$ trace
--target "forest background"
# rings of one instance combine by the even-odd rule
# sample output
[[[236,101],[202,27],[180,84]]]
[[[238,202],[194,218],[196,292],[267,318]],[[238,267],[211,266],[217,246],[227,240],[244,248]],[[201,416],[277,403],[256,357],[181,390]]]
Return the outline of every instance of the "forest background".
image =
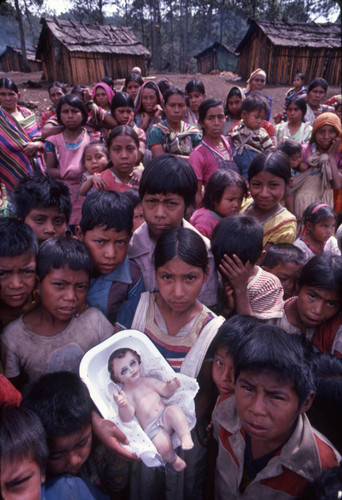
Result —
[[[254,18],[270,20],[284,20],[291,23],[295,22],[328,21],[341,22],[341,10],[342,0],[176,0],[169,1],[157,0],[58,0],[58,10],[53,0],[0,0],[0,54],[8,44],[24,48],[36,47],[41,29],[40,18],[56,15],[57,18],[93,23],[120,25],[130,27],[138,38],[150,50],[152,67],[156,72],[166,68],[170,71],[184,73],[188,60],[190,72],[197,72],[197,66],[194,56],[216,41],[235,48],[242,39],[248,28],[248,18]]]

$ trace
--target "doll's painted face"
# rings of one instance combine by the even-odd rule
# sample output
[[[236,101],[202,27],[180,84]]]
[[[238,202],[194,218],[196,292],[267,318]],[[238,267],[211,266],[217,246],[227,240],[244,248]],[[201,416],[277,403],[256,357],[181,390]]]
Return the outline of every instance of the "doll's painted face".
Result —
[[[137,355],[132,352],[128,351],[123,357],[113,359],[112,364],[112,372],[117,380],[123,384],[128,383],[133,383],[139,379],[141,375],[141,369],[140,362]]]

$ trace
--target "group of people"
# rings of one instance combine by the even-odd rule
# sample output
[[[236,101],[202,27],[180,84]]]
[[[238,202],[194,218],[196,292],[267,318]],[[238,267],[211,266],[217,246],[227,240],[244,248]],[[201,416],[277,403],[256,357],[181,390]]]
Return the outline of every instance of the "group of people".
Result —
[[[272,98],[264,93],[267,75],[260,67],[251,74],[245,90],[232,86],[225,101],[206,97],[203,82],[192,78],[183,90],[166,81],[143,80],[136,67],[118,92],[108,76],[91,90],[79,84],[69,93],[58,81],[48,87],[52,106],[37,122],[35,115],[19,104],[20,94],[13,80],[0,78],[0,177],[2,182],[0,229],[0,484],[3,499],[19,499],[30,490],[32,499],[77,498],[147,499],[315,499],[314,492],[329,479],[329,487],[342,490],[341,482],[342,318],[342,222],[341,95],[325,104],[328,83],[318,77],[305,88],[303,75],[296,74],[293,88],[287,92],[280,124],[272,125]],[[126,347],[108,363],[112,380],[122,382],[124,391],[112,396],[124,421],[137,417],[164,459],[165,467],[148,467],[123,446],[129,442],[125,433],[100,415],[78,370],[85,353],[120,332],[131,329],[144,333],[174,370],[176,377],[167,383],[141,379],[141,353]],[[195,398],[196,428],[172,422],[178,410],[163,403],[180,388],[177,373],[196,379],[199,389]],[[170,451],[169,431],[186,428],[178,433],[182,447]],[[147,393],[152,404],[145,410],[143,400]]]

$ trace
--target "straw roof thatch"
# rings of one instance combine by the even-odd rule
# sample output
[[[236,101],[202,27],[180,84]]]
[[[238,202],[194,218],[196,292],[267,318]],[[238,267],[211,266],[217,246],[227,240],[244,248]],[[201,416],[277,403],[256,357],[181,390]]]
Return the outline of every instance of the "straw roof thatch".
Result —
[[[56,39],[71,52],[82,52],[108,54],[133,54],[138,56],[143,55],[149,55],[149,51],[136,38],[130,28],[117,26],[94,24],[86,24],[82,22],[77,22],[69,20],[64,20],[47,18],[43,18],[41,21],[44,27],[40,37],[37,53],[38,57],[43,49],[44,39],[43,32],[47,27]]]
[[[341,26],[337,23],[293,23],[282,21],[269,21],[249,20],[250,27],[245,36],[236,49],[238,54],[248,41],[255,30],[259,27],[260,29],[274,46],[297,47],[320,48],[337,48],[341,46]]]

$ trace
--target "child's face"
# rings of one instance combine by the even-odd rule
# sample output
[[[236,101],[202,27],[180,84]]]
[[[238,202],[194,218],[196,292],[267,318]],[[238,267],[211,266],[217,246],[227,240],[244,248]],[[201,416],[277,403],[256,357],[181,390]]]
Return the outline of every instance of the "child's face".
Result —
[[[170,96],[166,103],[164,107],[165,113],[169,122],[172,124],[178,124],[184,118],[186,111],[186,106],[185,97],[181,95],[175,94]]]
[[[255,130],[259,129],[262,125],[263,121],[265,120],[266,112],[262,110],[261,111],[257,110],[253,110],[249,112],[245,111],[242,111],[242,119],[243,119],[246,126],[253,130]]]
[[[87,425],[78,431],[69,435],[62,437],[52,437],[49,441],[49,457],[47,466],[47,470],[51,475],[56,476],[63,474],[68,474],[77,475],[81,468],[88,458],[90,454],[92,445],[92,434],[91,425]]]
[[[134,353],[128,352],[121,358],[113,359],[112,366],[112,370],[114,374],[116,379],[120,381],[123,384],[130,384],[134,383],[140,378],[141,374],[141,367],[139,361],[137,357]]]
[[[209,108],[206,114],[205,118],[201,124],[205,131],[205,135],[209,137],[213,137],[214,138],[219,137],[222,135],[225,123],[225,116],[223,106],[219,104],[219,106]]]
[[[223,217],[231,215],[238,214],[240,210],[243,198],[243,191],[241,187],[235,186],[227,186],[224,191],[221,200],[215,204],[214,211]]]
[[[93,230],[88,230],[81,238],[88,248],[91,254],[97,273],[105,275],[112,272],[124,262],[127,254],[127,250],[131,235],[125,230],[119,232],[112,228],[110,229],[106,229],[102,226],[95,226]]]
[[[133,110],[131,107],[127,106],[123,106],[116,108],[114,112],[114,117],[117,121],[119,125],[126,125],[131,122],[134,116]]]
[[[234,95],[228,99],[227,105],[229,113],[233,118],[235,117],[239,117],[242,99],[242,98],[236,95]]]
[[[114,139],[111,142],[109,148],[109,157],[113,164],[113,167],[118,176],[120,175],[128,175],[133,172],[133,168],[136,164],[138,159],[138,149],[137,145],[132,137],[125,135],[114,137]]]
[[[299,76],[295,76],[294,81],[293,79],[293,84],[295,88],[299,88],[303,85],[303,81],[302,80]]]
[[[274,116],[274,120],[275,124],[280,124],[282,121],[282,117],[280,116]]]
[[[134,231],[140,227],[143,223],[145,221],[143,211],[142,204],[140,203],[134,208],[133,223],[133,231]]]
[[[1,498],[4,500],[41,500],[41,486],[45,480],[45,475],[41,472],[39,464],[33,460],[28,458],[24,458],[20,460],[15,459],[12,461],[2,460],[0,466]]]
[[[302,161],[303,157],[301,152],[299,152],[289,157],[290,167],[294,169],[300,168],[299,167]]]
[[[44,278],[40,283],[40,287],[41,305],[52,317],[61,321],[69,321],[75,314],[85,304],[89,283],[89,276],[86,270],[73,270],[68,267],[64,267],[59,269],[52,269]]]
[[[333,126],[329,125],[325,125],[320,128],[317,131],[315,135],[315,141],[320,151],[327,151],[330,147],[338,135],[337,131]]]
[[[289,123],[298,123],[302,122],[303,117],[303,113],[301,109],[294,103],[290,103],[288,107],[287,108],[287,114]]]
[[[295,262],[281,262],[271,269],[263,266],[265,270],[273,274],[278,277],[284,290],[284,300],[285,300],[296,295],[298,291],[298,281],[301,270],[303,267],[303,265],[296,264]]]
[[[271,372],[266,372],[256,373],[252,371],[242,371],[237,379],[235,387],[236,407],[238,415],[242,423],[243,427],[250,437],[252,442],[259,444],[259,448],[263,445],[265,450],[264,455],[285,443],[292,433],[297,420],[298,415],[305,410],[298,409],[299,400],[292,381],[279,381],[275,374]]]
[[[234,392],[234,369],[233,358],[227,352],[227,347],[221,347],[215,352],[213,361],[212,372],[212,377],[221,395],[222,394],[229,394]]]
[[[188,93],[188,97],[189,105],[190,109],[195,113],[198,113],[198,110],[200,105],[205,99],[205,94],[203,94],[199,91],[197,90],[193,90]]]
[[[0,301],[8,307],[16,309],[25,306],[32,298],[32,294],[36,284],[36,256],[25,253],[18,256],[10,257],[0,257]]]
[[[176,193],[158,194],[151,194],[145,193],[142,202],[143,211],[145,220],[149,228],[149,231],[152,239],[157,240],[163,232],[180,226],[185,212],[185,205],[184,198]]]
[[[142,92],[141,100],[143,108],[147,113],[153,113],[155,107],[158,103],[158,98],[155,90],[150,88],[144,88]]]
[[[109,105],[108,97],[106,92],[104,88],[100,86],[96,89],[95,93],[94,100],[97,105],[104,108],[108,107]]]
[[[315,224],[309,223],[306,225],[310,237],[315,241],[319,243],[323,243],[327,241],[330,237],[334,235],[336,227],[336,221],[334,217],[329,217],[331,218],[324,219],[320,221]]]
[[[139,83],[135,81],[132,81],[128,83],[126,87],[126,92],[135,100],[139,91],[140,87]]]
[[[297,300],[297,311],[301,322],[309,328],[315,327],[327,321],[340,311],[341,307],[341,298],[338,293],[338,292],[310,286],[303,286],[299,292]]]
[[[32,208],[26,217],[25,216],[24,222],[32,228],[36,235],[39,243],[40,244],[50,238],[57,236],[64,236],[67,228],[67,222],[65,214],[60,212],[54,207],[49,207],[45,208]]]
[[[60,116],[62,124],[68,129],[74,130],[75,129],[79,128],[81,125],[83,120],[83,116],[81,110],[77,108],[66,103],[64,103],[61,108],[60,112]]]
[[[156,270],[156,279],[161,300],[165,307],[179,313],[183,313],[189,310],[196,302],[196,300],[207,277],[202,268],[193,266],[176,257],[174,257]]]
[[[281,178],[266,171],[261,171],[250,180],[250,191],[255,203],[260,210],[265,211],[269,211],[275,208],[283,197],[284,197],[286,189],[285,181]]]
[[[107,164],[108,160],[107,154],[106,154],[101,145],[94,145],[87,147],[84,157],[84,165],[87,171],[92,175],[103,171]]]

